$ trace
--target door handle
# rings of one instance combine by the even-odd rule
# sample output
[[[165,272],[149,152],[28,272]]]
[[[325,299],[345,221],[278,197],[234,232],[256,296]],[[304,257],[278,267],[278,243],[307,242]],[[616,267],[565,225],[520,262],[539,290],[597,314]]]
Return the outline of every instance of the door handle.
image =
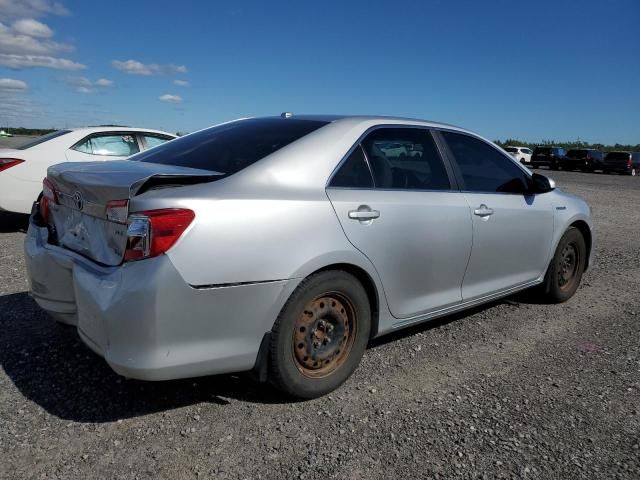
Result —
[[[480,207],[474,210],[474,214],[481,217],[487,217],[493,215],[494,211],[493,209],[489,208],[484,204],[481,204]]]
[[[357,210],[353,210],[348,212],[348,216],[350,219],[354,219],[362,221],[372,220],[380,217],[380,212],[377,210],[373,210],[366,206],[360,206]]]

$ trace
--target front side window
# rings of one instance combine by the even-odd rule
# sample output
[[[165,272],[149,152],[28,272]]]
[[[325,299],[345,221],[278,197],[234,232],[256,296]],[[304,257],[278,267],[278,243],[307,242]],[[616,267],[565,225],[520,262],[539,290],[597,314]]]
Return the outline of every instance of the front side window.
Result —
[[[481,140],[465,134],[443,131],[442,135],[446,141],[458,167],[464,183],[464,190],[474,192],[524,193],[529,183],[529,177],[513,160],[500,153],[496,148]]]
[[[139,148],[134,134],[102,134],[100,135],[94,135],[77,144],[72,148],[77,151],[94,155],[111,156],[120,156],[127,157],[139,152]]]
[[[421,190],[449,190],[451,186],[447,173],[432,136],[428,130],[416,128],[379,128],[372,132],[361,142],[374,177],[375,188]]]
[[[322,121],[288,118],[255,118],[236,121],[205,129],[165,143],[136,156],[135,161],[163,164],[207,170],[221,173],[228,176],[245,168],[318,129],[324,126],[329,122]]]

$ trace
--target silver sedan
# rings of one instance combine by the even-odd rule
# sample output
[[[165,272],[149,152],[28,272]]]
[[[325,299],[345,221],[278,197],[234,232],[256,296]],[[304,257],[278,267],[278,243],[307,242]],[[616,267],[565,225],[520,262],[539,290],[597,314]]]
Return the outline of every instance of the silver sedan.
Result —
[[[575,293],[593,250],[590,208],[582,199],[556,189],[552,180],[528,171],[505,152],[477,134],[449,125],[397,117],[282,116],[234,121],[202,130],[136,155],[128,161],[59,164],[49,168],[40,203],[35,203],[25,244],[26,263],[33,298],[58,321],[74,325],[83,341],[122,376],[147,380],[161,380],[251,370],[289,394],[303,399],[319,396],[335,389],[354,372],[370,339],[530,288],[546,302],[565,302]]]

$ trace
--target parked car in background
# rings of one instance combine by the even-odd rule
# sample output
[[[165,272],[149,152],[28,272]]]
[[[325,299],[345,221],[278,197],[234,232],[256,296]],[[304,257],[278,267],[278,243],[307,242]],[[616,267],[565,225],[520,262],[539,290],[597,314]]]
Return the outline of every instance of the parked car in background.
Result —
[[[155,130],[124,127],[91,127],[83,128],[59,130],[31,140],[14,149],[0,149],[0,210],[19,213],[30,213],[32,205],[42,191],[42,179],[46,176],[47,168],[57,163],[71,161],[121,160],[177,137],[169,133]]]
[[[636,176],[640,170],[640,152],[635,152],[615,151],[613,152],[609,152],[605,157],[603,163],[603,170],[605,173],[614,172]]]
[[[560,167],[563,169],[570,170],[579,169],[586,172],[591,172],[603,169],[603,165],[604,155],[602,151],[595,149],[570,149],[560,161]]]
[[[552,180],[530,171],[488,140],[454,126],[416,120],[382,117],[288,116],[237,120],[190,134],[121,162],[64,163],[50,167],[43,185],[44,197],[34,210],[25,241],[26,266],[33,299],[56,319],[76,326],[81,339],[122,376],[146,380],[161,380],[252,370],[292,396],[311,399],[334,390],[355,371],[370,339],[487,302],[536,285],[541,301],[564,302],[575,293],[592,251],[590,207],[581,199],[556,189]],[[420,154],[408,157],[396,145]]]
[[[527,147],[515,146],[508,146],[503,149],[511,154],[515,158],[519,161],[524,164],[529,164],[531,160],[532,154],[532,150]]]
[[[531,168],[537,168],[541,166],[546,166],[553,170],[558,170],[560,167],[561,159],[566,155],[565,149],[561,147],[545,146],[539,146],[539,147],[534,148],[530,163]]]

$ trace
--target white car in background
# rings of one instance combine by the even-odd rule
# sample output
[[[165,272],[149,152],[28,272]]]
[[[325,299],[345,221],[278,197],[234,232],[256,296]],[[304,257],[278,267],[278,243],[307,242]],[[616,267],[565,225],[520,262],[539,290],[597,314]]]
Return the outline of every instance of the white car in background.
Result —
[[[137,153],[176,138],[173,134],[161,131],[126,127],[91,127],[59,130],[31,140],[18,147],[11,149],[0,149],[0,210],[18,213],[30,213],[32,205],[42,191],[42,180],[47,174],[47,168],[55,164],[70,161],[123,160]]]
[[[508,146],[503,148],[506,151],[516,159],[524,164],[529,164],[531,160],[532,150],[526,147],[518,146]]]

